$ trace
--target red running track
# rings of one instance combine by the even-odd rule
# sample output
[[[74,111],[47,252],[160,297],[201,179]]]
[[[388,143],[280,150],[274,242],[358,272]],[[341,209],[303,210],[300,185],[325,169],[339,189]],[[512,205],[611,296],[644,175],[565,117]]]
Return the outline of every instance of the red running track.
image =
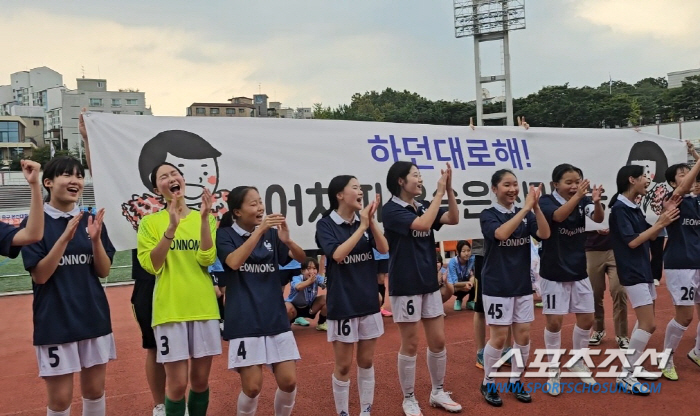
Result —
[[[700,383],[700,369],[684,356],[694,344],[696,320],[691,325],[682,340],[675,360],[680,381],[662,381],[661,393],[644,398],[618,393],[611,394],[573,393],[553,397],[541,392],[534,394],[532,404],[520,404],[510,395],[502,395],[505,404],[500,409],[492,408],[483,401],[478,389],[484,373],[474,366],[475,358],[471,311],[454,312],[451,300],[445,307],[447,314],[445,322],[448,353],[448,363],[445,386],[464,407],[463,413],[487,415],[524,413],[530,415],[630,414],[643,415],[662,414],[691,415],[698,414],[697,387]],[[0,297],[0,392],[0,415],[42,416],[46,414],[45,387],[38,374],[32,339],[31,296]],[[132,315],[130,303],[131,286],[107,288],[119,358],[108,365],[107,380],[107,414],[112,415],[151,415],[152,404],[143,369],[144,357],[138,327]],[[334,411],[331,383],[333,358],[331,346],[326,342],[326,334],[316,331],[313,326],[305,328],[295,327],[294,331],[302,358],[298,365],[298,393],[294,415],[332,415]],[[400,338],[397,327],[389,318],[385,318],[385,333],[378,343],[375,358],[377,382],[373,415],[401,416],[401,393],[397,375],[396,364]],[[211,389],[210,415],[234,415],[240,384],[237,373],[225,369],[228,344],[224,343],[224,354],[214,359],[210,381]],[[447,413],[428,407],[430,381],[425,360],[425,341],[421,340],[416,376],[416,394],[426,416]],[[650,347],[662,349],[665,326],[673,314],[673,306],[664,284],[658,288],[657,315],[657,329],[650,342]],[[275,386],[273,376],[266,371],[258,415],[272,415]],[[532,348],[543,348],[544,319],[540,310],[536,310],[536,319],[532,326]],[[562,337],[564,349],[570,347],[574,317],[569,315],[565,320]],[[359,413],[357,386],[353,369],[351,391],[351,414]],[[616,348],[611,317],[607,321],[608,335],[599,348]],[[82,409],[77,376],[72,414],[80,416]],[[629,308],[630,330],[635,321],[633,311]],[[606,300],[607,315],[612,316],[609,296]]]

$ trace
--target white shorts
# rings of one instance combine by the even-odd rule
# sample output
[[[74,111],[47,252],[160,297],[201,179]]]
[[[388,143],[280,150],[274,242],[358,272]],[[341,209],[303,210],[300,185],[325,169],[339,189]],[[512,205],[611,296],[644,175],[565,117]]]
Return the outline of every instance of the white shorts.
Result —
[[[678,269],[667,270],[665,270],[666,278],[666,285],[672,297],[674,305],[679,306],[692,306],[700,302],[700,270]]]
[[[345,343],[355,343],[361,340],[375,339],[381,336],[384,332],[383,320],[380,312],[375,314],[359,317],[341,320],[328,320],[327,340],[330,342],[337,341]]]
[[[89,368],[98,365],[106,364],[110,360],[116,359],[116,349],[113,334],[110,334],[95,338],[80,341],[54,345],[47,345],[35,346],[35,350],[39,368],[39,376],[43,377],[56,376],[80,372],[82,368]]]
[[[238,338],[229,341],[228,368],[233,369],[258,365],[270,365],[281,362],[299,360],[300,356],[292,330],[275,335],[269,336]]]
[[[485,317],[487,325],[499,325],[508,326],[514,323],[528,323],[534,321],[534,306],[533,295],[529,295],[514,297],[499,297],[482,295],[484,305]]]
[[[416,322],[424,318],[434,318],[444,314],[444,309],[440,290],[427,294],[407,296],[389,296],[393,314],[393,320],[395,323],[408,322]]]
[[[592,287],[589,278],[571,282],[557,282],[541,278],[540,283],[541,296],[543,305],[543,314],[564,315],[570,313],[594,313],[594,300]]]
[[[642,283],[629,286],[624,286],[628,296],[628,298],[633,308],[635,308],[647,305],[653,304],[653,303],[657,296],[655,285],[652,283]]]
[[[203,321],[196,321],[165,323],[154,327],[154,331],[157,347],[157,363],[166,363],[187,360],[191,358],[201,358],[207,356],[219,355],[222,351],[220,329],[218,320],[207,320]]]

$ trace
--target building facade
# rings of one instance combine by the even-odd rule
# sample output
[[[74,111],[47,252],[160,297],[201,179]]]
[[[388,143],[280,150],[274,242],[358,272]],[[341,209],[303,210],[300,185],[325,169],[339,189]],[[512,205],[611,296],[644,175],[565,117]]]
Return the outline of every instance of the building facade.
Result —
[[[200,103],[196,102],[190,105],[187,109],[187,116],[206,117],[252,117],[255,113],[255,107],[253,104],[253,99],[246,97],[235,97],[228,99],[229,103]]]
[[[24,120],[18,116],[0,116],[0,169],[5,170],[9,169],[11,160],[21,158],[30,155],[37,146],[26,138],[26,132],[27,126]]]
[[[682,86],[682,81],[689,77],[694,76],[700,76],[700,69],[692,69],[688,70],[674,72],[667,73],[668,81],[668,88],[678,88]]]

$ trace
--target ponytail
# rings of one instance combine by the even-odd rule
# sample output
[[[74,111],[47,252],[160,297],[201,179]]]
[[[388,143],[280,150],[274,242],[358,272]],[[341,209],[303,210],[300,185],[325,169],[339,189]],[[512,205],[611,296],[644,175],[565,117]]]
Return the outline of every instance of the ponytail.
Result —
[[[619,195],[624,193],[628,191],[630,187],[630,182],[629,178],[638,178],[644,175],[644,167],[637,165],[626,165],[619,169],[616,179],[617,192],[611,199],[609,205],[611,208],[618,199]]]
[[[225,228],[230,227],[232,226],[234,221],[233,219],[233,215],[231,211],[227,211],[227,212],[223,214],[219,223],[219,228]]]
[[[612,197],[610,201],[609,202],[609,207],[612,208],[612,206],[616,203],[618,199],[619,193],[615,193]]]
[[[329,209],[325,211],[321,214],[322,218],[328,217],[333,211],[333,209]]]
[[[344,189],[352,179],[356,179],[356,177],[351,175],[340,175],[333,178],[330,182],[328,186],[327,193],[329,201],[330,208],[323,213],[322,216],[324,218],[330,215],[333,211],[338,209],[339,205],[337,198],[337,194],[343,192]]]

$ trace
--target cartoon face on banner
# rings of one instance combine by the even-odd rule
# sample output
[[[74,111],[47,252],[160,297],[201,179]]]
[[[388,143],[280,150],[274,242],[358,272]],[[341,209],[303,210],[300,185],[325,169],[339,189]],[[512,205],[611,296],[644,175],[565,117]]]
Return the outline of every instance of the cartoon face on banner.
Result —
[[[181,171],[186,182],[185,198],[187,206],[198,211],[201,205],[201,197],[206,188],[213,194],[213,214],[219,219],[227,210],[225,201],[228,194],[228,190],[218,190],[219,178],[218,158],[222,155],[219,151],[199,135],[183,130],[170,130],[161,132],[144,144],[140,152],[138,163],[139,174],[143,185],[149,191],[141,194],[132,194],[132,199],[122,204],[122,214],[132,225],[136,230],[141,219],[146,215],[160,210],[165,206],[162,197],[156,194],[150,181],[150,176],[154,168],[165,162],[171,163]]]
[[[644,167],[645,176],[651,181],[648,189],[646,195],[642,196],[638,202],[645,213],[661,214],[663,207],[663,202],[666,197],[671,191],[664,181],[665,172],[668,167],[668,159],[661,147],[657,143],[650,141],[642,141],[634,144],[631,149],[627,161],[627,165],[638,165]]]

